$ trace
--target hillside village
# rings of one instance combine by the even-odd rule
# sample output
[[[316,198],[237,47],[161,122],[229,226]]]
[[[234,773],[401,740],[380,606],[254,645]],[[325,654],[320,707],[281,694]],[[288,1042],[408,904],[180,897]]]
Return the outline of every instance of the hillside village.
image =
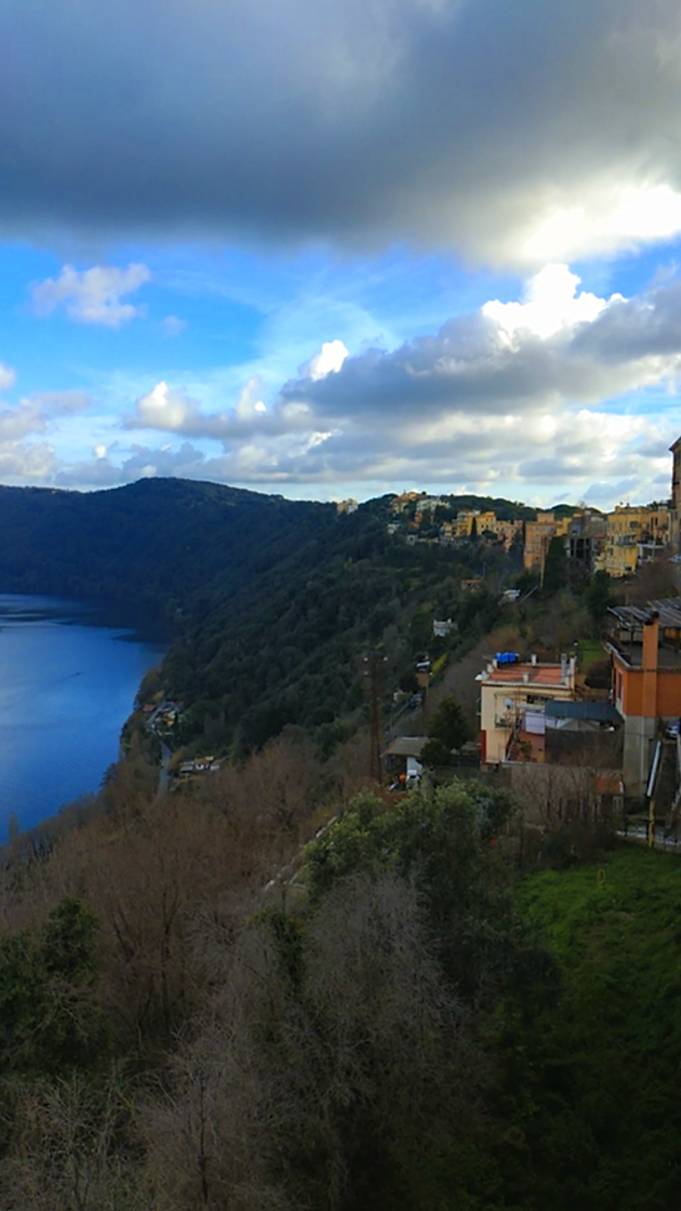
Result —
[[[430,613],[424,650],[415,655],[403,689],[383,684],[368,712],[374,721],[372,775],[399,792],[426,777],[438,780],[474,770],[508,787],[524,802],[527,825],[543,828],[575,810],[626,822],[632,836],[646,831],[650,841],[676,842],[681,804],[681,598],[667,595],[640,601],[640,588],[645,568],[666,569],[666,581],[673,586],[678,572],[681,505],[681,439],[674,444],[670,501],[641,507],[623,503],[605,515],[591,508],[562,506],[540,513],[505,501],[498,509],[458,508],[456,498],[405,492],[387,501],[387,537],[412,546],[477,552],[485,568],[486,550],[511,557],[495,561],[502,572],[491,576],[458,574],[459,602],[467,597],[475,614],[477,602],[496,601],[496,616],[508,620],[505,635],[514,637],[510,647],[484,652],[476,668],[459,672],[456,656],[467,644],[455,618]],[[557,562],[580,594],[596,584],[602,597],[601,615],[594,635],[575,634],[567,650],[534,649],[526,635],[528,610],[551,610],[551,565]],[[182,719],[182,704],[167,701],[143,706],[147,729],[161,743],[163,774],[175,788],[217,772],[225,764],[219,755],[185,751],[177,740]],[[477,724],[464,743],[447,744],[439,766],[428,754],[434,715],[444,693],[469,697],[474,684]],[[336,506],[340,517],[356,513],[361,506],[349,499]],[[626,600],[636,585],[637,601]]]
[[[543,578],[550,547],[554,540],[561,540],[568,559],[590,573],[603,571],[616,580],[633,575],[644,564],[663,556],[670,547],[678,554],[680,544],[681,488],[681,441],[680,437],[671,448],[673,456],[672,491],[670,501],[643,505],[619,504],[607,514],[588,506],[560,506],[554,510],[529,510],[524,505],[510,506],[517,516],[499,516],[494,510],[458,509],[449,496],[436,497],[414,491],[406,491],[394,497],[390,505],[391,519],[387,524],[388,534],[402,537],[409,543],[436,543],[443,546],[475,540],[495,544],[508,552],[514,546],[521,549],[524,570]],[[353,500],[338,504],[339,512],[349,512],[358,506]]]
[[[633,837],[645,832],[649,843],[677,844],[681,805],[681,598],[672,596],[629,605],[608,598],[597,644],[578,645],[551,658],[513,650],[492,652],[474,677],[479,689],[479,728],[476,743],[464,746],[451,759],[464,771],[474,747],[479,770],[510,787],[524,801],[526,822],[542,828],[575,810],[613,819]],[[599,572],[623,587],[647,565],[656,562],[673,570],[679,561],[679,519],[681,515],[681,439],[674,444],[670,502],[645,506],[620,505],[607,515],[588,508],[538,513],[534,519],[500,518],[492,511],[460,510],[451,518],[449,500],[407,492],[393,500],[389,532],[408,541],[446,544],[476,540],[522,551],[522,567],[542,585],[551,552],[558,553],[565,566],[592,576]],[[409,783],[420,780],[428,766],[421,759],[430,734],[395,738],[387,750],[388,763]],[[433,636],[447,635],[448,620],[433,620]],[[508,605],[519,601],[521,590],[504,590],[502,600]],[[590,666],[600,666],[597,676],[590,677]]]

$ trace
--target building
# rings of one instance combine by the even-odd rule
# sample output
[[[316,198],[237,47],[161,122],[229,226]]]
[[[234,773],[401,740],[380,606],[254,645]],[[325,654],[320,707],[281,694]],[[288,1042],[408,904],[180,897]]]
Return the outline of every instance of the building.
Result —
[[[533,655],[528,662],[501,663],[497,657],[476,678],[480,685],[481,700],[480,719],[481,764],[497,765],[511,759],[512,749],[516,748],[521,759],[543,761],[545,729],[544,711],[546,703],[555,699],[573,700],[575,688],[575,658],[562,657],[560,663],[540,663]]]
[[[670,510],[665,506],[641,506],[619,505],[607,517],[607,530],[601,554],[597,562],[597,567],[616,579],[635,574],[641,558],[652,551],[660,554],[670,542]]]
[[[539,512],[535,521],[525,522],[525,538],[523,554],[523,563],[525,570],[535,572],[542,575],[550,542],[556,534],[556,520],[553,512]]]
[[[569,560],[589,571],[595,566],[605,546],[607,534],[607,518],[597,510],[584,509],[568,519],[565,540],[566,555]]]
[[[401,513],[413,503],[419,500],[423,494],[417,491],[405,491],[393,498],[390,505],[391,512],[396,513]]]
[[[420,780],[423,770],[423,766],[420,760],[422,751],[428,741],[428,736],[401,736],[395,738],[382,755],[383,760],[389,775],[406,786],[412,785]]]
[[[670,448],[673,456],[672,485],[670,519],[670,542],[676,554],[681,550],[681,437],[679,437]]]
[[[422,496],[418,499],[416,507],[421,514],[426,513],[432,514],[439,508],[445,509],[449,508],[449,502],[439,497]]]
[[[623,775],[627,795],[643,795],[655,745],[661,724],[675,722],[681,717],[681,599],[672,598],[649,602],[645,608],[633,606],[612,607],[609,611],[609,635],[607,647],[611,654],[614,704],[624,723]]]
[[[524,523],[520,520],[509,521],[507,520],[495,519],[494,524],[487,527],[494,533],[498,541],[504,543],[507,548],[509,548],[518,534],[522,532]]]

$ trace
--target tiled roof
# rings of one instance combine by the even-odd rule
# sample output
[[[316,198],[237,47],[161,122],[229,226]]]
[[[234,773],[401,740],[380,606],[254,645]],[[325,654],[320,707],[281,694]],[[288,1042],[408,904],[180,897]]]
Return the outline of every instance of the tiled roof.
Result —
[[[567,669],[562,668],[560,664],[548,665],[525,663],[517,663],[513,665],[494,668],[478,677],[483,683],[500,684],[529,684],[559,687],[567,686],[568,680]]]

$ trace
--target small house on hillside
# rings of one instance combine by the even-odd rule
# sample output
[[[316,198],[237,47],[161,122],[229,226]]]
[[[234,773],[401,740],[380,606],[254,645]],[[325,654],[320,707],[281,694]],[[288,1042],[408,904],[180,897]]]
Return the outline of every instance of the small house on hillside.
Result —
[[[421,752],[428,741],[428,736],[402,736],[394,739],[383,754],[386,769],[391,776],[404,781],[408,785],[418,781],[423,771],[423,766],[420,761]]]

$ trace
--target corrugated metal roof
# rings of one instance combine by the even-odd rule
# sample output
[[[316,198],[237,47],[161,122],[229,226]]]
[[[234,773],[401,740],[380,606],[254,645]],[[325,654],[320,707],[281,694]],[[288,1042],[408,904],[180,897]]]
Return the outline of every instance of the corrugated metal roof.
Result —
[[[414,737],[406,736],[402,736],[394,739],[385,751],[386,755],[399,756],[408,756],[419,757],[423,748],[427,742],[428,737],[424,736],[418,736]]]
[[[550,700],[545,705],[545,716],[555,718],[568,718],[606,723],[621,723],[621,718],[613,705],[609,702],[585,701],[566,701]]]
[[[630,629],[641,627],[651,620],[651,615],[656,612],[659,616],[659,623],[662,628],[681,629],[681,597],[648,601],[645,606],[636,606],[632,605],[610,607],[609,613],[613,615],[623,627]]]

